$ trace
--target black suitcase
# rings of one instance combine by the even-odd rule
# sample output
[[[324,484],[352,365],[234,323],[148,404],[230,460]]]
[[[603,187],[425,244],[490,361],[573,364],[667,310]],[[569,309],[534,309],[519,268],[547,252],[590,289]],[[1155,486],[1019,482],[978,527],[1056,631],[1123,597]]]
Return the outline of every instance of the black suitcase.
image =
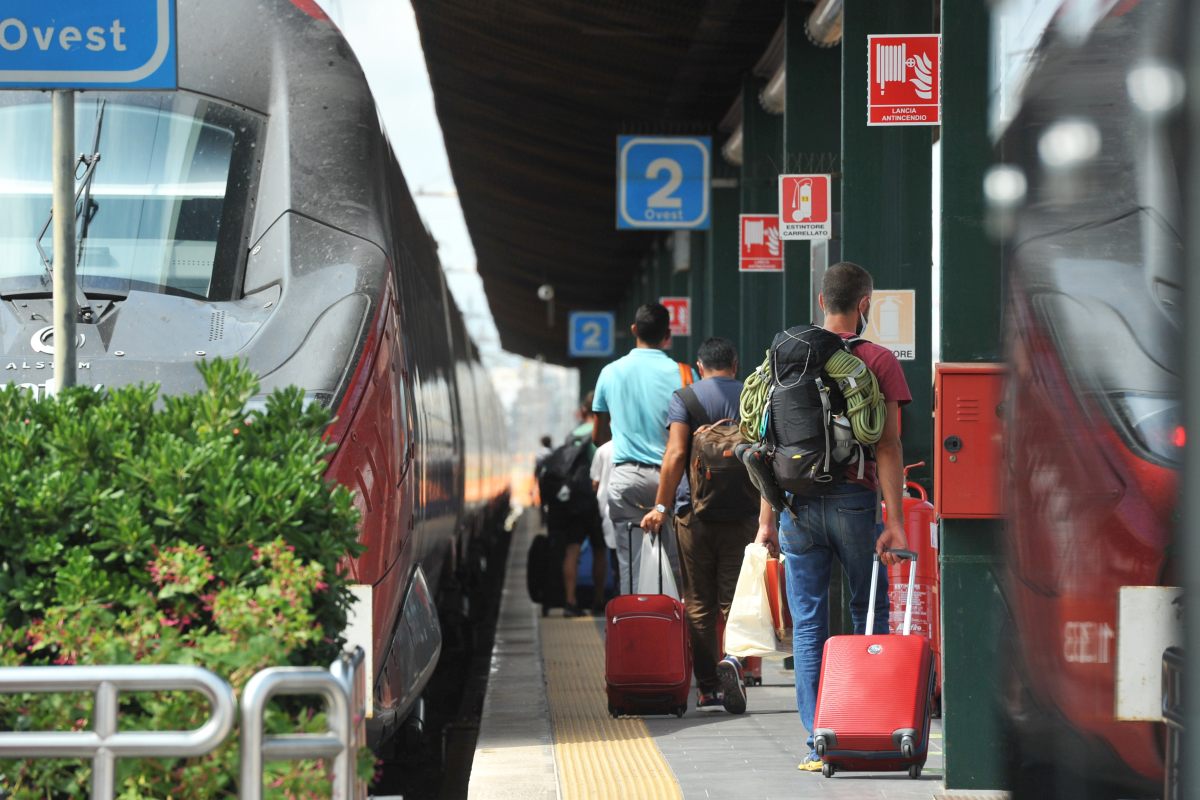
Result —
[[[563,584],[562,571],[564,550],[559,537],[552,538],[544,534],[539,534],[534,537],[528,552],[526,580],[528,593],[532,601],[541,605],[542,616],[546,616],[551,608],[562,608],[565,604],[565,589]]]

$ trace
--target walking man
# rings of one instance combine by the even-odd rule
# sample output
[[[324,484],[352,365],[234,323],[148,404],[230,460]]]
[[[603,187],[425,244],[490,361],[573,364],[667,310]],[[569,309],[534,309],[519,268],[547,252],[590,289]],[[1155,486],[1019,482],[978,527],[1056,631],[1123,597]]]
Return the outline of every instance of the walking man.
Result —
[[[698,429],[723,420],[732,420],[730,434],[735,436],[742,382],[736,379],[738,362],[733,343],[721,338],[708,338],[696,353],[701,381],[673,393],[668,413],[668,440],[655,507],[642,518],[641,527],[651,533],[662,529],[668,515],[657,509],[675,506],[675,526],[682,570],[683,599],[691,633],[694,671],[698,689],[697,708],[724,708],[731,713],[744,713],[747,700],[736,670],[726,668],[732,683],[727,688],[717,673],[721,654],[717,627],[729,612],[746,545],[755,541],[759,495],[737,458],[728,458],[734,469],[699,472],[701,455],[692,448]],[[684,486],[682,497],[676,498],[678,486]]]
[[[902,509],[903,461],[899,430],[899,408],[912,400],[901,366],[889,349],[864,341],[854,346],[854,354],[865,362],[878,381],[887,409],[882,436],[866,464],[862,480],[854,473],[822,495],[789,497],[791,511],[779,522],[769,504],[761,502],[757,540],[774,552],[780,548],[786,557],[788,600],[794,623],[793,645],[797,706],[806,732],[809,752],[799,769],[820,773],[823,763],[815,753],[812,733],[824,642],[828,636],[828,597],[832,560],[838,558],[849,580],[854,634],[865,633],[873,553],[878,553],[882,562],[889,565],[899,560],[887,551],[907,547],[902,513],[891,513],[886,527],[881,525],[880,492],[889,509]],[[873,284],[869,272],[854,263],[841,262],[827,269],[818,302],[824,314],[823,328],[850,340],[864,332],[870,312]],[[886,602],[877,602],[874,627],[877,632],[888,630],[889,609]],[[881,569],[877,597],[886,599],[886,571]]]
[[[691,380],[691,369],[674,361],[664,352],[670,345],[669,311],[658,302],[639,306],[631,329],[637,344],[628,354],[604,367],[598,379],[594,394],[593,410],[597,413],[592,440],[598,445],[613,439],[613,471],[610,479],[608,501],[610,518],[615,529],[619,570],[618,593],[628,593],[632,578],[638,576],[643,533],[637,529],[631,546],[626,531],[627,523],[639,525],[646,512],[655,507],[661,465],[666,443],[667,412],[673,392]],[[673,571],[678,575],[678,555],[670,536],[663,536]],[[667,509],[665,504],[658,507],[663,514]],[[635,581],[632,591],[639,592]]]

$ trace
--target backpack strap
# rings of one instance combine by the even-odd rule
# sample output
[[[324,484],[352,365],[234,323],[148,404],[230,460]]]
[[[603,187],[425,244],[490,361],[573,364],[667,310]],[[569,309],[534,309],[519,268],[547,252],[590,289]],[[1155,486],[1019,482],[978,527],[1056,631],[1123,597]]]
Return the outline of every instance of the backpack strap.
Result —
[[[685,388],[690,386],[693,382],[693,374],[689,364],[682,362],[678,362],[678,366],[681,378],[681,386]]]
[[[693,386],[686,386],[674,392],[680,397],[691,417],[701,426],[708,425],[711,421]]]
[[[845,345],[852,351],[858,345],[869,341],[859,336],[855,336],[848,339],[844,340]]]

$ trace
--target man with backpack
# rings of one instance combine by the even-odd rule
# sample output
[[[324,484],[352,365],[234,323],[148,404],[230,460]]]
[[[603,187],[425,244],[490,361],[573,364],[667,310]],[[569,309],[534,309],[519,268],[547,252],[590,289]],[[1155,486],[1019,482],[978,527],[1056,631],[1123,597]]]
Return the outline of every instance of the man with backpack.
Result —
[[[824,643],[828,635],[828,599],[832,560],[836,556],[848,577],[854,633],[864,634],[874,553],[888,566],[899,559],[888,551],[907,548],[902,513],[891,513],[886,527],[881,524],[880,492],[889,509],[902,509],[903,461],[899,430],[899,408],[912,400],[901,366],[889,350],[858,338],[867,326],[873,288],[870,273],[854,263],[841,262],[827,269],[818,301],[824,314],[823,327],[797,326],[776,336],[768,358],[772,379],[763,431],[769,446],[770,472],[786,506],[780,519],[765,490],[761,503],[757,541],[786,556],[787,593],[794,624],[793,648],[798,711],[808,734],[809,754],[798,768],[819,773],[823,765],[813,748],[813,725]],[[876,604],[875,630],[888,631],[889,608],[886,602]],[[877,596],[886,598],[886,570],[881,570]]]
[[[668,412],[668,439],[656,501],[658,508],[675,506],[675,526],[682,570],[683,599],[690,626],[693,654],[693,668],[698,688],[697,709],[723,707],[731,713],[743,713],[747,704],[738,673],[726,667],[725,674],[717,674],[720,655],[718,624],[729,612],[746,545],[754,541],[759,495],[741,462],[732,453],[741,438],[738,429],[739,401],[743,383],[736,379],[738,363],[733,343],[715,336],[704,341],[696,354],[701,381],[674,392]],[[665,525],[667,514],[656,509],[644,515],[640,525],[648,532],[659,532]],[[691,490],[676,500],[676,492],[681,483]]]
[[[638,525],[647,511],[654,507],[666,441],[667,410],[674,390],[693,381],[690,367],[676,362],[665,352],[671,341],[668,310],[658,302],[638,307],[631,329],[637,344],[629,353],[604,367],[598,379],[594,393],[593,410],[597,413],[592,439],[598,446],[613,439],[613,469],[609,486],[609,515],[615,529],[619,570],[617,593],[639,592],[634,578],[639,572],[643,533],[636,528],[631,543],[626,524]],[[669,537],[663,537],[672,569],[678,574],[678,557],[674,543]],[[656,587],[645,587],[648,592]]]

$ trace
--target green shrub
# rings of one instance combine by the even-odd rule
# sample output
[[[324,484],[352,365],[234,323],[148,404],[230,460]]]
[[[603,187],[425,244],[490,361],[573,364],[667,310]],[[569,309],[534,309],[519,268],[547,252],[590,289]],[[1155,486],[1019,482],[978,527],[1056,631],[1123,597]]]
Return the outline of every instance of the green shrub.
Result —
[[[160,398],[157,386],[135,386],[100,393],[77,387],[40,402],[14,386],[0,392],[0,664],[197,664],[213,670],[239,690],[254,673],[271,665],[328,665],[340,651],[350,595],[338,562],[357,553],[357,516],[349,491],[323,479],[331,446],[321,438],[330,416],[294,388],[273,393],[260,413],[245,411],[258,383],[239,362],[215,360],[201,367],[206,389],[197,395]],[[208,798],[236,796],[236,738],[203,759],[118,761],[118,798]],[[0,695],[0,730],[77,730],[91,727],[89,695]],[[0,789],[10,797],[86,797],[90,780],[87,762],[0,762]],[[122,696],[122,729],[186,730],[198,726],[209,712],[203,698],[179,692]],[[321,763],[272,765],[268,774],[274,796],[324,796],[328,782]],[[273,731],[313,729],[323,722],[299,705],[272,708],[267,725]]]

